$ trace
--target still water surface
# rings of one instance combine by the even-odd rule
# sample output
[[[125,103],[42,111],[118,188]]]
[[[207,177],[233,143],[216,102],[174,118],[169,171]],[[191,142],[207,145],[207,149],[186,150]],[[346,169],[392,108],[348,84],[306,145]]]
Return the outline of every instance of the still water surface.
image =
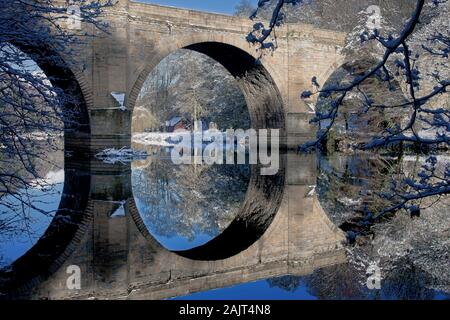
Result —
[[[377,227],[375,236],[370,243],[361,246],[349,245],[347,249],[349,257],[349,263],[317,270],[307,276],[283,276],[179,297],[176,299],[450,299],[448,270],[439,270],[440,266],[448,265],[448,254],[437,258],[427,249],[429,239],[421,238],[421,233],[414,233],[415,229],[432,233],[432,245],[443,247],[444,254],[448,247],[445,243],[446,233],[439,230],[438,225],[449,225],[449,221],[445,214],[430,212],[430,219],[414,220],[400,214],[384,225]],[[204,244],[221,234],[232,222],[245,198],[251,174],[249,166],[208,166],[202,165],[176,166],[171,163],[166,148],[149,151],[150,157],[145,160],[133,162],[131,178],[134,198],[141,217],[150,233],[161,245],[170,250],[187,250]],[[341,226],[359,212],[363,206],[373,203],[374,190],[385,182],[386,166],[393,166],[392,160],[368,155],[335,155],[331,156],[318,156],[318,180],[316,192],[331,221],[337,226]],[[18,221],[20,232],[1,235],[0,254],[2,266],[6,267],[29,250],[44,233],[61,201],[63,182],[55,180],[50,190],[31,190],[32,195],[40,201],[41,208],[50,213],[46,216],[33,210],[27,210],[27,221]],[[382,289],[374,291],[367,289],[365,282],[365,270],[357,267],[363,261],[377,261],[384,271]],[[448,204],[444,203],[436,207],[439,212],[448,210]],[[52,166],[44,174],[52,176]],[[402,168],[408,168],[408,162]]]

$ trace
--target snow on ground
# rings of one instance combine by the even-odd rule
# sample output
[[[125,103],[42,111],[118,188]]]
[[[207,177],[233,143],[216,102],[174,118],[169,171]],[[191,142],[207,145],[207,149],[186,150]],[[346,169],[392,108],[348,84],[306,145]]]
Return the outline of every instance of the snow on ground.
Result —
[[[177,132],[169,133],[154,132],[150,133],[144,133],[134,134],[132,140],[135,143],[143,145],[148,145],[168,147],[172,147],[179,144],[174,141],[179,141],[185,135],[189,136],[192,134],[189,132]],[[185,139],[190,141],[190,137]]]
[[[404,161],[413,162],[417,160],[418,159],[422,161],[426,161],[430,156],[418,155],[407,155],[403,157]],[[433,155],[437,160],[439,162],[449,162],[450,160],[450,155],[446,154],[441,154],[437,155]]]
[[[96,158],[103,161],[105,163],[111,164],[122,163],[129,163],[135,160],[140,160],[144,159],[148,157],[147,151],[139,151],[124,147],[120,149],[110,148],[106,149],[100,152],[95,155]]]
[[[181,131],[177,132],[167,133],[162,132],[140,133],[134,134],[132,138],[132,142],[143,145],[157,146],[168,147],[183,146],[188,147],[192,147],[193,137],[193,133],[188,131]],[[223,144],[225,149],[231,147],[226,144],[226,132],[220,132],[216,131],[212,130],[208,130],[203,132],[203,145],[204,145],[210,142],[214,143],[212,138],[211,141],[207,141],[207,135],[214,135],[220,133],[223,135]],[[246,146],[248,142],[244,139],[239,143]]]
[[[356,200],[346,197],[341,198],[337,199],[338,202],[346,206],[353,206],[357,205],[361,203],[361,201],[360,199]]]
[[[111,218],[122,217],[124,217],[126,215],[125,210],[125,201],[122,201],[118,203],[119,205],[118,210],[117,208],[111,216]]]
[[[43,189],[47,187],[53,186],[64,182],[65,175],[63,169],[60,169],[62,170],[48,172],[45,178],[41,179],[36,179],[31,182],[31,186],[36,189]]]
[[[54,139],[63,137],[63,133],[50,133],[39,131],[35,131],[37,132],[32,132],[21,135],[22,138],[33,139],[31,140],[40,141],[46,141],[53,138]]]

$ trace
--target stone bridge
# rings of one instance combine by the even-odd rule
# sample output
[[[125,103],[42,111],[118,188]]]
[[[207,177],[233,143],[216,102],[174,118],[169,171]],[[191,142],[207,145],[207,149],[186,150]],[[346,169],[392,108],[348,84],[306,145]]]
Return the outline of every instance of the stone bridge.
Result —
[[[133,2],[122,0],[104,14],[104,20],[109,23],[109,33],[95,32],[96,37],[81,48],[79,54],[69,57],[63,57],[70,67],[64,71],[66,76],[70,73],[78,85],[85,102],[91,135],[95,143],[108,144],[112,142],[126,145],[130,142],[132,112],[141,89],[148,75],[162,59],[178,49],[190,49],[207,55],[222,64],[237,80],[246,100],[254,128],[279,128],[282,132],[282,145],[294,148],[314,136],[314,128],[308,123],[314,113],[314,99],[307,104],[299,98],[302,91],[312,90],[312,77],[317,76],[319,82],[323,84],[335,70],[343,64],[345,58],[339,53],[345,41],[345,34],[329,30],[320,29],[304,24],[286,24],[277,30],[277,51],[263,56],[260,63],[255,63],[260,56],[259,52],[244,39],[252,29],[253,22],[248,19]],[[112,92],[123,94],[126,111],[121,108],[112,96]],[[45,73],[55,73],[55,68],[44,67]],[[93,32],[91,27],[83,31]]]
[[[65,136],[66,154],[73,155],[65,161],[66,184],[59,211],[45,234],[33,248],[13,264],[6,274],[0,274],[0,291],[8,298],[164,298],[287,274],[304,275],[318,268],[344,262],[343,233],[329,221],[312,190],[316,182],[317,165],[314,156],[285,155],[280,173],[272,178],[252,175],[246,199],[236,220],[220,235],[205,245],[185,252],[170,252],[157,243],[144,226],[134,203],[131,187],[131,167],[126,165],[106,165],[92,159],[92,155],[106,147],[131,146],[131,120],[134,106],[144,81],[156,65],[170,53],[183,48],[203,53],[218,61],[236,78],[246,99],[254,128],[281,128],[284,146],[293,148],[314,136],[314,130],[308,123],[315,111],[299,98],[301,92],[312,89],[311,78],[316,75],[322,84],[345,60],[339,53],[345,39],[343,34],[328,30],[321,30],[308,25],[287,24],[277,30],[277,50],[256,63],[260,55],[245,39],[253,23],[242,18],[122,1],[105,13],[104,18],[109,24],[109,34],[97,32],[97,36],[78,49],[80,54],[70,57],[62,56],[67,65],[50,65],[38,60],[38,64],[48,76],[54,76],[53,84],[80,96],[79,103],[68,106],[82,110],[78,120],[82,124],[77,132],[67,132]],[[73,291],[66,289],[67,269],[71,265],[79,265],[82,271],[82,289]],[[124,95],[124,106],[120,106],[111,93]],[[123,217],[113,214],[125,202]],[[34,48],[20,48],[26,52]]]

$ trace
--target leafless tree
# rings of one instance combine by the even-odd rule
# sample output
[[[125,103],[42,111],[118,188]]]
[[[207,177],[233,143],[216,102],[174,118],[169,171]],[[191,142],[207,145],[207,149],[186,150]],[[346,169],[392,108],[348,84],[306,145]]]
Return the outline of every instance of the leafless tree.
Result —
[[[162,124],[174,117],[183,117],[187,123],[192,124],[195,118],[208,122],[215,122],[220,125],[220,129],[235,128],[248,128],[250,124],[250,119],[243,94],[235,80],[227,70],[216,61],[205,55],[190,50],[182,49],[173,53],[161,61],[148,77],[138,99],[138,112],[134,112],[133,127],[134,132],[141,130],[151,122],[155,124],[153,129],[157,129]],[[145,113],[144,121],[139,121],[139,112]]]
[[[362,101],[359,107],[363,114],[376,110],[407,113],[406,121],[397,123],[393,126],[386,127],[383,131],[359,147],[364,150],[374,150],[400,144],[411,145],[420,150],[434,148],[448,148],[450,140],[450,115],[447,90],[450,85],[448,57],[450,50],[450,35],[448,26],[449,0],[437,0],[431,1],[417,0],[412,15],[400,31],[363,28],[356,42],[360,48],[379,48],[380,54],[372,57],[376,62],[354,76],[343,84],[320,85],[322,79],[312,78],[313,90],[306,91],[301,94],[302,99],[309,100],[315,95],[333,98],[327,109],[316,113],[313,123],[328,123],[319,130],[318,139],[299,148],[306,151],[319,146],[337,123],[346,100],[352,95],[358,95]],[[443,163],[438,163],[438,157],[431,156],[415,178],[392,182],[391,191],[381,195],[390,200],[393,205],[368,216],[368,220],[376,220],[388,213],[404,208],[414,212],[420,209],[421,199],[450,194],[450,165],[445,159]],[[273,39],[276,35],[274,30],[285,21],[285,6],[303,4],[304,0],[278,0],[274,6],[269,25],[257,23],[246,39],[263,50],[276,49]],[[406,100],[389,103],[375,102],[362,86],[375,77],[381,79],[388,84],[396,81],[405,88]],[[256,19],[260,10],[271,4],[271,0],[260,0],[256,11],[251,18]]]
[[[26,207],[48,215],[33,200],[30,191],[34,188],[43,188],[48,187],[36,164],[48,161],[47,152],[61,147],[58,143],[63,133],[78,130],[87,123],[78,123],[81,103],[67,72],[70,68],[70,61],[62,57],[73,57],[78,54],[77,50],[89,37],[93,37],[96,32],[89,33],[84,30],[96,29],[106,32],[108,26],[99,19],[103,9],[113,5],[113,0],[96,1],[90,0],[71,1],[33,0],[0,0],[0,171],[0,229],[4,230],[18,219],[25,218],[21,214]],[[78,19],[83,28],[72,28],[67,25],[72,19]],[[46,71],[61,71],[47,74]],[[5,212],[16,213],[12,215]]]

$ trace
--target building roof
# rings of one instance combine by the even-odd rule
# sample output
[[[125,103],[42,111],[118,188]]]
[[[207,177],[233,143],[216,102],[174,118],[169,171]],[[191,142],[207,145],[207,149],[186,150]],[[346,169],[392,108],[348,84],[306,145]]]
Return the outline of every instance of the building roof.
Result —
[[[174,117],[165,123],[167,124],[166,125],[170,127],[174,127],[176,125],[180,122],[181,122],[182,118],[180,117]]]

